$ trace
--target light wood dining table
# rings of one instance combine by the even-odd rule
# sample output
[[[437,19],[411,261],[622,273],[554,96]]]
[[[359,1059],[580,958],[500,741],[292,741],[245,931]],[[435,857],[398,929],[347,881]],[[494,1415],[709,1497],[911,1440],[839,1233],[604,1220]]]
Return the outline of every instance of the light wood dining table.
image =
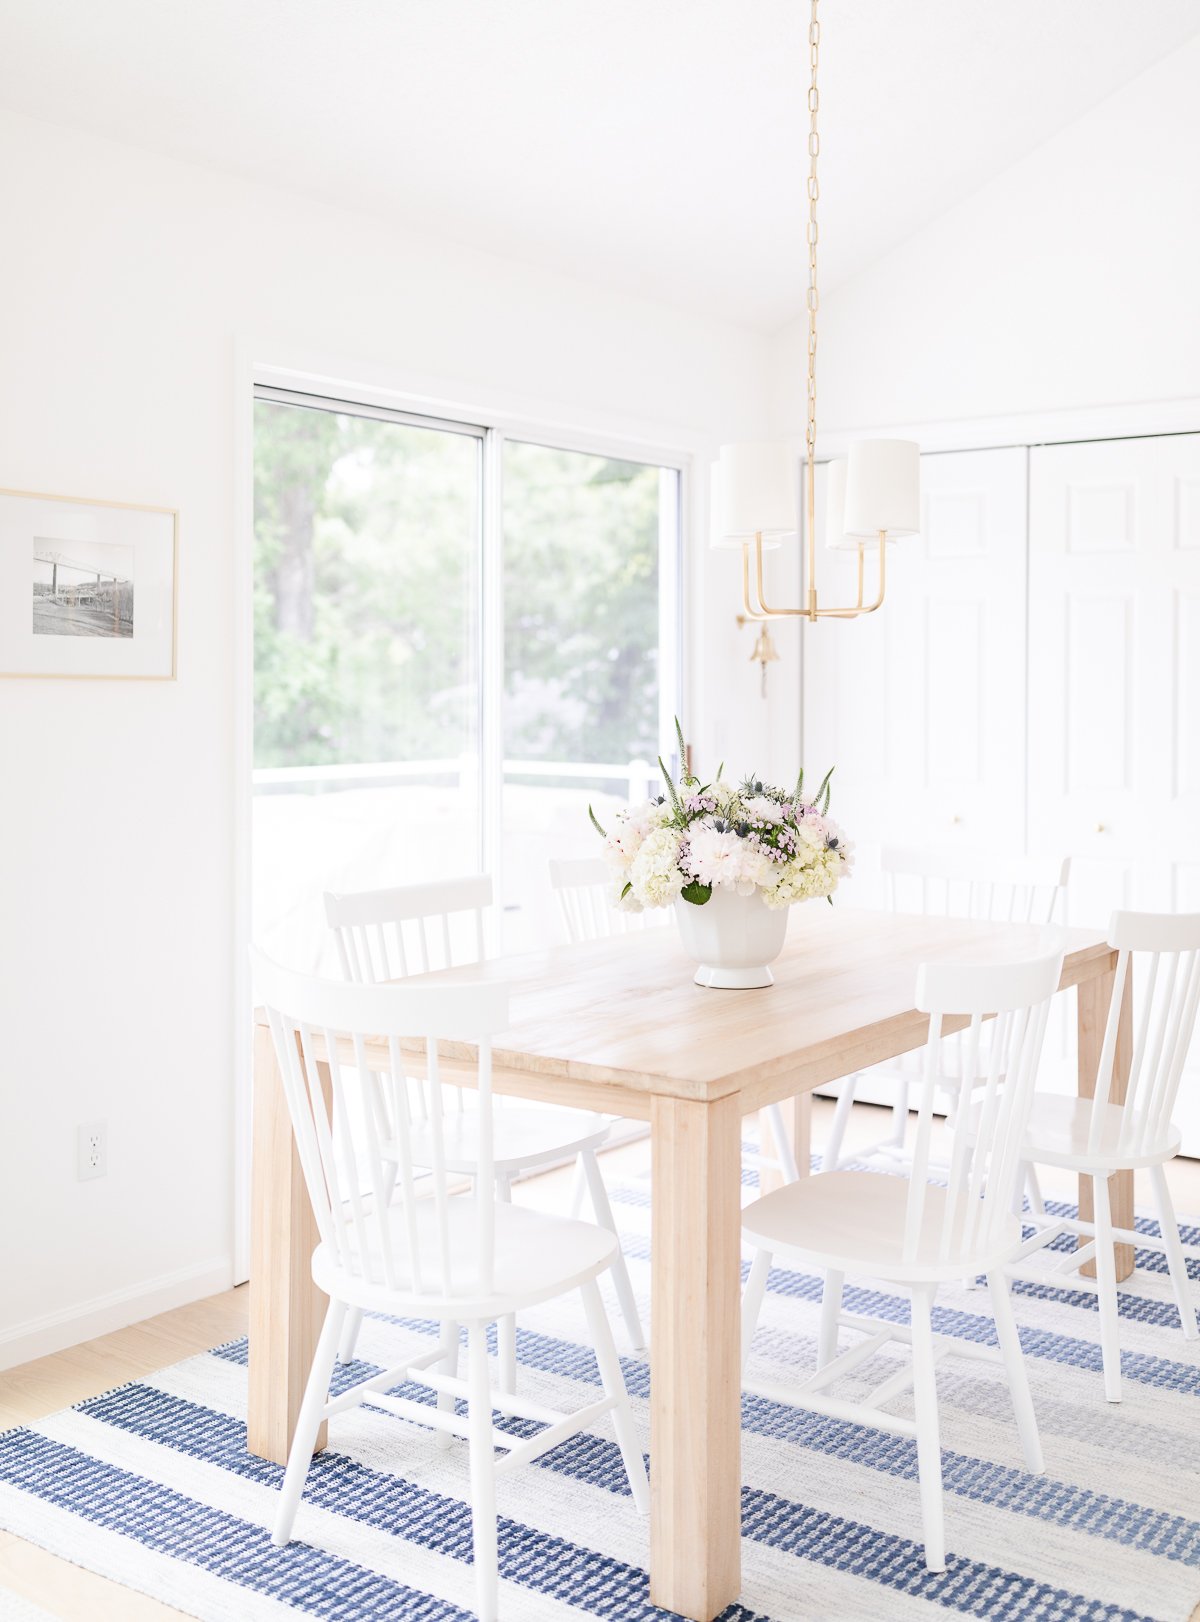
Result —
[[[813,1088],[923,1045],[929,1021],[913,1007],[917,967],[925,960],[1029,956],[1039,933],[1029,926],[879,914],[814,904],[795,908],[772,988],[731,992],[700,988],[673,929],[657,929],[505,959],[431,976],[507,982],[511,988],[511,1029],[494,1043],[495,1092],[649,1121],[652,1165],[651,1478],[650,1574],[652,1602],[697,1622],[707,1622],[738,1597],[740,1585],[740,1388],[739,1355],[741,1153],[742,1117],[788,1099],[798,1163],[807,1170],[809,1105]],[[297,1160],[269,1030],[261,1021],[256,1028],[248,1442],[251,1452],[284,1463],[325,1307],[308,1266],[317,1238]],[[1097,932],[1070,931],[1061,988],[1077,988],[1078,1093],[1091,1096],[1117,957]],[[1132,1014],[1127,981],[1113,1096],[1122,1097],[1130,1054]],[[1115,1225],[1132,1227],[1132,1176],[1121,1174],[1111,1188]],[[1131,1272],[1132,1250],[1118,1245],[1118,1276]],[[1081,1214],[1090,1214],[1090,1183],[1081,1193]],[[464,1050],[461,1080],[467,1085],[472,1073]]]

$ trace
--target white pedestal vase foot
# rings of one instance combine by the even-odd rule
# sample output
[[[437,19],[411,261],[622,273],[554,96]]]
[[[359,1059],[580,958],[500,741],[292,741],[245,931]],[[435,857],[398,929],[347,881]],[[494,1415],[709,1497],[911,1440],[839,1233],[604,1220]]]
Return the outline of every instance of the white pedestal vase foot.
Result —
[[[781,953],[787,930],[788,908],[769,909],[757,891],[746,897],[728,889],[714,888],[709,901],[699,906],[677,899],[675,908],[684,949],[699,963],[694,982],[708,988],[745,989],[771,986],[775,980],[768,965]]]

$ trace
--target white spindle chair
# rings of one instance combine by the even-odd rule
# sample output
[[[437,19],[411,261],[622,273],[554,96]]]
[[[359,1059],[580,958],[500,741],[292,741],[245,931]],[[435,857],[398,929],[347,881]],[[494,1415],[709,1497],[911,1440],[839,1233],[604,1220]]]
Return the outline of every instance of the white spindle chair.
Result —
[[[254,954],[255,991],[266,1005],[299,1158],[321,1241],[312,1258],[313,1279],[330,1301],[298,1416],[273,1529],[275,1545],[289,1543],[320,1423],[362,1402],[435,1430],[444,1447],[456,1436],[468,1440],[478,1617],[492,1622],[498,1603],[495,1478],[537,1457],[611,1413],[634,1500],[644,1513],[650,1503],[643,1458],[597,1278],[620,1254],[614,1236],[595,1225],[551,1216],[496,1201],[492,1175],[491,1042],[508,1020],[508,989],[492,984],[401,986],[333,982],[296,974]],[[581,1293],[605,1396],[570,1415],[492,1388],[486,1336],[488,1324],[577,1288]],[[330,1398],[329,1385],[343,1324],[351,1309],[438,1320],[442,1331],[435,1347],[421,1339],[394,1364]],[[450,1192],[454,1168],[445,1150],[451,1120],[438,1070],[441,1043],[468,1042],[477,1048],[478,1175],[471,1194]],[[419,1137],[409,1104],[412,1061],[423,1071],[431,1134]],[[545,1427],[526,1439],[493,1426],[493,1410]],[[436,1392],[436,1407],[392,1393],[404,1381]],[[467,1378],[459,1378],[461,1328],[468,1338]],[[418,1162],[430,1166],[433,1181],[418,1176]]]
[[[969,853],[885,847],[880,855],[889,911],[1049,926],[1058,917],[1070,870],[1070,858],[1024,858],[997,862]],[[822,1155],[822,1170],[838,1169],[850,1162],[881,1156],[906,1161],[905,1141],[909,1120],[909,1091],[919,1076],[919,1056],[908,1055],[847,1077],[841,1082],[832,1127]],[[895,1090],[890,1130],[884,1138],[851,1154],[843,1154],[844,1137],[859,1084],[867,1077],[884,1081]],[[1030,1170],[1027,1188],[1034,1211],[1044,1209],[1034,1173]],[[943,1065],[946,1072],[954,1070],[954,1060],[948,1055]]]
[[[549,864],[550,879],[567,939],[571,942],[601,939],[667,923],[671,915],[667,908],[643,910],[639,912],[623,910],[613,904],[615,873],[602,858],[550,859]]]
[[[1119,1321],[1114,1241],[1165,1253],[1183,1334],[1190,1341],[1198,1338],[1195,1306],[1191,1298],[1187,1262],[1163,1166],[1179,1152],[1181,1138],[1172,1118],[1200,1005],[1200,914],[1182,915],[1115,912],[1109,924],[1108,943],[1119,954],[1093,1099],[1037,1094],[1026,1133],[1025,1159],[1092,1177],[1094,1221],[1041,1218],[1037,1235],[1025,1246],[1013,1275],[1053,1283],[1044,1270],[1024,1269],[1023,1259],[1065,1232],[1085,1237],[1089,1242],[1066,1253],[1056,1264],[1055,1275],[1071,1274],[1086,1262],[1095,1262],[1096,1279],[1071,1278],[1069,1288],[1090,1290],[1098,1295],[1105,1393],[1108,1402],[1121,1400]],[[1150,1170],[1162,1238],[1113,1227],[1108,1179],[1118,1171]],[[1140,969],[1134,1037],[1124,1103],[1114,1102],[1113,1083],[1123,992],[1136,969]]]
[[[559,903],[560,915],[569,943],[601,939],[635,929],[668,922],[672,916],[669,908],[658,908],[632,914],[612,905],[613,872],[601,857],[571,860],[549,860],[550,882]],[[775,1150],[773,1155],[761,1150],[752,1157],[757,1164],[777,1169],[784,1181],[794,1181],[799,1175],[791,1142],[787,1134],[781,1106],[775,1103],[759,1112]]]
[[[997,964],[925,964],[917,974],[916,1007],[931,1016],[921,1085],[912,1175],[908,1179],[864,1171],[834,1171],[784,1187],[743,1210],[743,1233],[755,1250],[743,1304],[743,1364],[747,1363],[773,1256],[825,1271],[815,1372],[798,1384],[743,1378],[744,1388],[778,1401],[916,1439],[927,1569],[946,1567],[935,1367],[947,1354],[1003,1361],[1026,1465],[1037,1473],[1043,1468],[1039,1438],[1004,1268],[1020,1248],[1022,1229],[1013,1209],[1013,1192],[1050,1004],[1062,972],[1061,936],[1052,950],[1033,959]],[[988,1129],[972,1142],[956,1127],[947,1184],[929,1183],[931,1133],[940,1080],[944,1029],[968,1020],[958,1111],[975,1095]],[[932,1335],[931,1314],[938,1286],[967,1274],[986,1273],[999,1349]],[[842,1312],[843,1285],[847,1272],[894,1283],[912,1295],[909,1327]],[[912,1364],[887,1377],[861,1402],[829,1395],[828,1386],[864,1365],[891,1340],[909,1344]],[[916,1419],[889,1414],[883,1407],[911,1386]],[[867,1338],[838,1354],[839,1327],[867,1332]],[[997,1016],[985,1046],[983,1022],[990,1013]]]
[[[492,903],[491,877],[478,875],[394,888],[325,896],[326,919],[335,936],[341,964],[347,979],[371,985],[482,961],[485,955],[485,913]],[[520,1105],[496,1112],[492,1155],[497,1195],[508,1202],[513,1180],[530,1170],[576,1159],[597,1221],[616,1236],[618,1232],[596,1154],[607,1140],[611,1129],[602,1117],[581,1110]],[[464,1093],[459,1089],[457,1107],[445,1129],[447,1166],[457,1176],[474,1176],[479,1156],[479,1123],[474,1111],[463,1107]],[[624,1255],[619,1252],[612,1276],[632,1349],[644,1349],[645,1338]],[[420,1082],[411,1082],[409,1103],[418,1124],[412,1136],[411,1149],[418,1165],[429,1165],[433,1147]],[[515,1324],[505,1321],[498,1327],[504,1388],[516,1390]],[[354,1311],[347,1316],[340,1356],[344,1362],[352,1358],[362,1316]]]

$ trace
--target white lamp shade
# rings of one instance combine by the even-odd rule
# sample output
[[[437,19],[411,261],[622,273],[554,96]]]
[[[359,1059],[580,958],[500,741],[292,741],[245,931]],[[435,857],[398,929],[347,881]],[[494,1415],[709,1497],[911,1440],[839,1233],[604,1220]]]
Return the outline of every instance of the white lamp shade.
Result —
[[[893,538],[918,533],[920,526],[920,450],[916,442],[880,439],[858,441],[851,445],[846,466],[844,529],[847,536],[874,537],[884,530]]]
[[[845,524],[845,504],[847,465],[847,458],[837,458],[826,465],[825,545],[830,549],[857,551],[863,542],[861,537],[846,533]]]
[[[797,534],[797,463],[787,442],[756,442],[723,446],[719,452],[717,491],[719,498],[719,533],[725,540],[740,542],[758,534],[779,536]]]
[[[722,533],[723,512],[721,472],[719,463],[714,461],[710,466],[710,545],[712,549],[739,549],[754,539],[752,534],[728,536]],[[779,538],[764,539],[763,546],[765,551],[778,550],[781,544]]]

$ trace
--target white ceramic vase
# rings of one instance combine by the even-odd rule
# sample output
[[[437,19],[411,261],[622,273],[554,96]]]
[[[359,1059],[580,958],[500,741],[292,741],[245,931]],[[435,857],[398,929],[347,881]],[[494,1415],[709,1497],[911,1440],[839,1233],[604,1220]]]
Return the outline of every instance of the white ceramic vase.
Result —
[[[768,965],[778,957],[785,940],[789,908],[769,909],[757,891],[746,897],[724,888],[714,888],[708,902],[698,906],[680,899],[674,903],[684,949],[699,963],[694,983],[711,988],[734,989],[769,987],[775,980]]]

